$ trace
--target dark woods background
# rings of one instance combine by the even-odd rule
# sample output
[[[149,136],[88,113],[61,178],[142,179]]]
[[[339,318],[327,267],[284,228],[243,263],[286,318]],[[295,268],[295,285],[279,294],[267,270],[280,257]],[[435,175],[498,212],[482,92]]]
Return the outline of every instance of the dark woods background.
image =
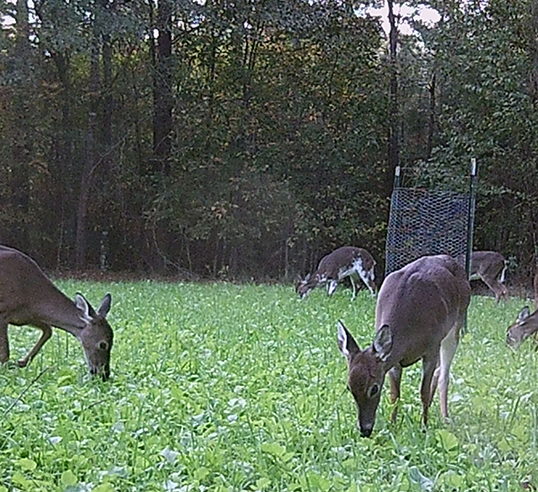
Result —
[[[190,1],[148,0],[0,0],[3,21],[0,31],[0,242],[24,250],[48,270],[103,270],[150,275],[173,275],[185,278],[290,279],[316,265],[321,256],[339,245],[356,245],[369,249],[383,270],[385,234],[395,165],[411,168],[419,186],[445,187],[467,175],[471,156],[480,166],[474,249],[495,249],[513,259],[512,277],[526,282],[534,268],[537,249],[538,181],[538,0],[442,1],[401,2],[428,5],[438,10],[441,20],[431,28],[412,18],[413,36],[401,33],[400,4],[388,3],[392,30],[386,36],[378,19],[366,15],[368,2],[285,0]]]

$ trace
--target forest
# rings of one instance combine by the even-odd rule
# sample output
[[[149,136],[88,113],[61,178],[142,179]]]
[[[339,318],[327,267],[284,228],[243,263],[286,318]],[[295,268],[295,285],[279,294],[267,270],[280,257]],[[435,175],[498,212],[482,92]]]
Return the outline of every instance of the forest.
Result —
[[[354,245],[370,250],[382,271],[388,217],[395,167],[402,166],[419,186],[444,188],[465,179],[472,158],[479,164],[473,248],[497,250],[511,260],[510,277],[526,284],[537,263],[538,241],[538,0],[431,0],[399,2],[387,0],[388,29],[371,9],[386,2],[334,0],[0,0],[0,243],[23,250],[49,271],[104,271],[191,279],[288,280],[311,269],[323,255],[341,245]],[[417,14],[424,6],[437,12],[439,20],[430,23]]]

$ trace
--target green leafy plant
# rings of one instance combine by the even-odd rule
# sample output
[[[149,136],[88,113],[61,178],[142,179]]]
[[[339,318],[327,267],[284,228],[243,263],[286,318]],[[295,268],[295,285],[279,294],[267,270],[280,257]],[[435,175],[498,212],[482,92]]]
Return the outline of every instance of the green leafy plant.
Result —
[[[0,368],[0,490],[77,492],[140,491],[389,491],[517,490],[520,483],[536,485],[538,422],[536,389],[537,357],[530,342],[515,353],[504,343],[504,333],[523,303],[517,298],[495,308],[492,297],[472,297],[467,333],[463,336],[453,366],[449,392],[451,421],[443,424],[435,397],[428,429],[421,429],[419,396],[420,364],[410,367],[404,375],[398,422],[389,424],[391,409],[385,387],[372,439],[360,438],[355,426],[355,405],[345,388],[346,366],[336,346],[336,320],[344,319],[362,347],[372,341],[375,301],[363,290],[352,303],[343,287],[330,298],[320,289],[301,302],[289,286],[131,282],[105,284],[64,281],[59,284],[68,295],[82,289],[93,300],[110,291],[114,299],[109,320],[115,331],[111,380],[105,383],[87,375],[80,345],[59,330],[30,366],[23,370],[10,365]],[[12,359],[23,353],[37,336],[33,329],[11,327]]]

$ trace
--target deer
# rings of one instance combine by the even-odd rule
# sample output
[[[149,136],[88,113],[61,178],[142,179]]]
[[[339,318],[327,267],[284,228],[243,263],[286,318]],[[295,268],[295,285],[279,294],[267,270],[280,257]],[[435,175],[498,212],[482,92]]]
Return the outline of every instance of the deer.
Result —
[[[470,256],[470,280],[475,280],[479,279],[483,281],[495,295],[496,305],[502,300],[508,300],[508,291],[504,284],[507,265],[507,261],[502,254],[492,251],[473,251]]]
[[[420,387],[422,406],[422,423],[425,427],[428,422],[428,413],[436,388],[439,388],[441,412],[444,419],[448,419],[448,391],[450,367],[459,342],[459,332],[465,322],[471,291],[465,270],[457,260],[447,255],[423,256],[387,276],[380,289],[377,300],[375,319],[375,335],[373,343],[362,350],[341,320],[337,325],[337,343],[340,351],[347,361],[348,373],[348,387],[355,401],[357,412],[357,425],[362,436],[369,437],[373,430],[385,377],[388,372],[390,383],[390,400],[393,405],[399,401],[402,372],[404,368],[422,360],[422,379]],[[391,417],[392,424],[396,421],[397,410],[395,405]]]
[[[376,263],[371,254],[366,250],[361,248],[349,246],[345,246],[337,249],[322,258],[317,269],[313,275],[309,274],[303,279],[299,278],[296,287],[296,291],[303,299],[315,288],[327,285],[327,292],[330,297],[334,293],[340,281],[349,276],[352,287],[352,301],[356,298],[357,287],[360,278],[367,287],[372,295],[375,296],[377,290],[375,282],[375,273],[374,271]]]
[[[525,306],[519,313],[514,323],[508,328],[506,338],[506,343],[516,351],[526,339],[534,335],[535,335],[535,341],[538,341],[538,270],[537,270],[534,277],[534,293],[535,305],[534,312],[531,314],[529,306]]]
[[[75,336],[82,346],[89,372],[93,375],[100,375],[104,381],[110,377],[110,355],[113,343],[113,332],[106,318],[111,306],[111,294],[106,294],[96,312],[83,295],[77,292],[74,302],[61,292],[44,273],[34,260],[18,250],[0,245],[0,364],[7,364],[10,354],[8,335],[8,325],[20,326],[27,325],[42,331],[41,337],[25,357],[17,361],[18,367],[26,367],[34,358],[52,335],[52,326],[61,329]]]

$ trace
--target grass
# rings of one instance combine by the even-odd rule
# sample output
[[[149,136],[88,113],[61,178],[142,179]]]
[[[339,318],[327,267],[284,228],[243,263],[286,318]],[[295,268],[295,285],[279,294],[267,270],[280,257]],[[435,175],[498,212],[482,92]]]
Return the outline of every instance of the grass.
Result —
[[[473,297],[469,314],[469,329],[456,353],[449,392],[451,421],[447,426],[441,421],[437,397],[431,410],[429,428],[421,430],[419,397],[420,363],[404,371],[402,401],[396,425],[389,425],[391,409],[385,387],[372,439],[359,438],[354,405],[346,387],[346,363],[336,346],[336,321],[342,318],[362,347],[371,344],[375,301],[364,291],[351,303],[349,292],[342,288],[330,299],[319,289],[300,302],[290,286],[211,284],[170,284],[154,282],[100,284],[63,281],[58,285],[71,297],[79,289],[96,305],[107,291],[113,294],[110,322],[115,331],[111,381],[104,383],[87,375],[81,348],[74,338],[58,330],[31,365],[23,370],[8,365],[0,369],[0,491],[94,492],[127,491],[449,491],[518,491],[522,483],[538,486],[538,421],[536,380],[538,359],[529,341],[516,353],[504,344],[505,331],[524,303],[516,298],[497,308],[490,297]],[[12,360],[25,354],[39,335],[34,329],[11,327]]]

